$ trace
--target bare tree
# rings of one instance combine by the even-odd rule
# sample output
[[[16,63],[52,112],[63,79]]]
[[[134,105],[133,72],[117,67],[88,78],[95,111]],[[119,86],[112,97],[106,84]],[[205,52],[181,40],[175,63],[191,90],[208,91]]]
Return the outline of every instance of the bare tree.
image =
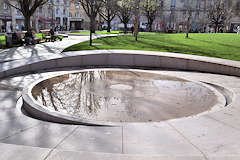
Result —
[[[225,22],[228,16],[228,11],[225,5],[224,6],[224,1],[222,0],[215,0],[213,4],[210,7],[208,11],[208,17],[210,21],[210,23],[214,26],[215,30],[215,34],[219,30],[220,26],[224,25]]]
[[[121,21],[124,25],[124,33],[127,33],[127,25],[131,18],[132,14],[132,8],[131,1],[129,0],[122,0],[118,2],[118,16]]]
[[[186,23],[185,21],[186,27],[185,25],[186,29],[186,36],[184,37],[189,38],[190,26],[190,24],[192,16],[193,11],[192,7],[190,3],[188,3],[185,7],[185,13],[186,11],[185,17]]]
[[[133,4],[132,2],[135,19],[134,22],[134,35],[136,42],[138,39],[139,26],[140,12],[140,0],[133,0]]]
[[[89,17],[90,21],[90,47],[92,44],[92,33],[95,33],[96,27],[96,18],[103,4],[103,0],[79,0],[80,3],[88,17]]]
[[[79,0],[79,1],[85,12],[88,17],[89,17],[90,21],[90,31],[92,31],[92,33],[95,33],[96,25],[96,18],[103,4],[103,0]]]
[[[155,19],[159,10],[163,7],[163,1],[161,0],[144,0],[144,1],[140,3],[140,5],[142,9],[144,14],[147,18],[148,22],[148,26],[147,27],[149,32],[152,32],[152,26],[153,22]]]
[[[224,32],[227,32],[227,27],[230,23],[231,19],[233,15],[233,11],[232,8],[228,8],[227,10],[226,8],[226,18],[224,22],[223,23],[224,28]]]
[[[111,28],[111,22],[115,17],[117,14],[116,9],[117,11],[117,2],[114,0],[103,0],[103,4],[104,4],[100,13],[101,17],[106,21],[108,26],[107,27],[107,32],[110,32]]]
[[[35,12],[37,8],[43,5],[49,1],[47,0],[4,0],[6,3],[7,4],[12,7],[20,11],[24,17],[24,21],[25,29],[28,30],[30,29],[30,21],[31,17]],[[19,5],[15,5],[14,3],[15,2]]]

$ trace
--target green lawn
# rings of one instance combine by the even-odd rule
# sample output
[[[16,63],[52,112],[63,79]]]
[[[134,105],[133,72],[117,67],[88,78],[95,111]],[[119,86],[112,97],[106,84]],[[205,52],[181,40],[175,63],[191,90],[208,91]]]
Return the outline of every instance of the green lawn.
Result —
[[[36,38],[40,38],[42,41],[43,39],[42,33],[37,33],[35,34]]]
[[[96,31],[96,34],[118,34],[121,32],[119,31],[111,31],[110,33],[105,30],[101,31]],[[86,35],[89,35],[90,33],[90,31],[82,31],[78,32],[70,32],[73,33]]]
[[[46,40],[42,38],[44,37],[43,36],[42,33],[36,33],[35,35],[36,37],[42,39],[40,40],[44,42]],[[59,36],[62,40],[64,37],[60,35],[61,36]],[[58,40],[59,40],[59,38],[55,39]]]
[[[126,35],[115,37],[109,37],[101,38],[93,40],[93,43],[101,43],[104,45],[98,45],[90,47],[88,42],[83,42],[72,46],[64,50],[65,51],[87,50],[106,49],[117,49],[138,50],[146,50],[155,51],[170,52],[190,54],[197,55],[215,57],[240,61],[240,36],[236,34],[227,33],[211,34],[207,33],[201,34],[198,33],[190,34],[190,38],[188,39],[185,38],[185,34],[177,34],[145,33],[140,33],[137,43],[132,35]]]
[[[0,35],[0,48],[4,46],[5,46],[6,42],[5,41],[5,36],[4,35]]]

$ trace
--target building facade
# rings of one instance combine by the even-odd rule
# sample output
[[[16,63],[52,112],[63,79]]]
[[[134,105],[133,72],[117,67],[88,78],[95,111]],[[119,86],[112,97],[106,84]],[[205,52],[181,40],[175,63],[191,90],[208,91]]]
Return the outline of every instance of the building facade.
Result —
[[[214,0],[166,0],[168,1],[164,1],[164,4],[163,11],[156,19],[154,23],[154,29],[157,30],[161,31],[174,30],[178,32],[182,32],[185,30],[186,26],[187,10],[190,9],[192,13],[191,16],[191,32],[209,32],[212,26],[208,18],[208,11],[211,4],[214,4]],[[222,28],[224,28],[226,32],[227,31],[232,32],[239,24],[240,26],[240,1],[238,0],[225,0],[225,4],[224,4],[226,8],[231,9],[231,15],[230,15],[228,20],[226,20],[226,24],[223,24]]]
[[[55,26],[60,30],[69,30],[70,26],[69,10],[70,8],[70,0],[51,0],[54,1],[53,5],[55,18],[57,22],[57,24]]]
[[[42,29],[48,29],[52,27],[52,26],[57,27],[58,30],[69,30],[70,26],[69,10],[69,6],[70,4],[69,0],[50,0],[44,5],[39,7],[34,14],[31,19],[30,23],[31,27],[38,31]],[[9,6],[5,3],[4,4],[4,0],[0,0],[0,28],[0,32],[4,32],[7,30],[8,26],[10,26],[12,31],[14,31],[25,30],[24,23],[24,18],[21,12],[14,8]],[[18,6],[18,4],[16,1],[12,1],[11,3],[16,6]]]
[[[208,16],[208,11],[211,4],[214,4],[214,0],[164,0],[162,9],[161,9],[156,17],[155,21],[153,23],[153,31],[166,32],[170,31],[179,32],[184,32],[186,27],[187,11],[190,7],[192,13],[191,18],[191,24],[190,28],[191,32],[209,32],[213,26],[210,23]],[[231,10],[231,18],[227,20],[223,27],[225,32],[233,32],[236,27],[240,24],[240,0],[225,0],[225,7]],[[143,14],[140,18],[140,28],[146,31],[147,22],[147,18]],[[116,17],[113,22],[114,28],[119,29],[123,28],[123,24],[121,24],[120,20]],[[130,28],[133,24],[133,17],[128,26]]]
[[[162,32],[166,32],[170,30],[173,30],[177,32],[184,32],[186,27],[186,22],[187,6],[191,5],[192,12],[191,21],[191,32],[209,32],[212,27],[207,17],[208,10],[210,5],[214,3],[214,0],[164,0],[163,6],[162,10],[158,14],[153,24],[153,30]],[[54,26],[59,30],[74,30],[89,29],[89,19],[85,13],[84,10],[79,3],[78,0],[49,0],[45,5],[38,8],[35,13],[32,17],[31,22],[31,26],[37,30],[48,29]],[[24,30],[24,18],[21,13],[21,12],[12,7],[8,6],[4,1],[5,0],[0,0],[0,32],[3,32],[7,30]],[[225,0],[225,6],[232,9],[232,13],[231,18],[227,20],[223,27],[227,31],[232,32],[240,23],[240,0]],[[112,29],[116,30],[121,29],[121,24],[120,20],[116,17],[112,22]],[[140,28],[146,29],[147,20],[145,16],[141,16],[140,21]],[[102,21],[98,15],[97,20],[97,24],[102,24]],[[133,24],[133,20],[129,22],[129,28]],[[101,25],[98,25],[97,29],[101,29]],[[17,5],[16,1],[13,5]]]
[[[11,25],[12,19],[11,8],[5,3],[0,1],[0,32],[5,32],[7,27],[7,25],[8,27],[10,23]]]
[[[84,12],[81,6],[78,1],[79,0],[71,0],[70,3],[70,10],[69,14],[70,22],[70,30],[82,30],[84,27],[84,19],[86,20],[88,19],[85,15],[85,18],[83,12]]]

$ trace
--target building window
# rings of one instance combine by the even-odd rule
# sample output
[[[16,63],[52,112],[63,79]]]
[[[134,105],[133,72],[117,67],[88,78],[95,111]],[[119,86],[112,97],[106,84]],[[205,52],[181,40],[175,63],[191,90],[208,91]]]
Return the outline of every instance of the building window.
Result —
[[[22,14],[20,10],[19,12],[18,8],[16,11],[17,11],[17,15],[21,16]],[[19,2],[18,4],[17,2],[16,7],[19,8],[20,8]]]
[[[189,0],[184,0],[184,7],[187,7],[189,3]]]
[[[240,2],[237,2],[235,8],[235,15],[238,16],[239,16],[240,6]]]
[[[39,9],[39,13],[42,13],[42,6],[40,6]]]
[[[5,3],[3,3],[3,9],[6,10],[8,9],[8,5]]]
[[[75,13],[75,17],[78,18],[80,18],[80,14],[79,13]]]
[[[210,3],[212,5],[214,5],[214,0],[211,0]]]
[[[79,4],[77,4],[75,5],[76,9],[79,9],[80,8]]]
[[[63,13],[65,16],[66,12],[66,11],[67,10],[63,9]]]
[[[69,16],[72,17],[72,13],[70,11]]]
[[[171,8],[175,8],[176,4],[176,0],[171,0]]]
[[[59,12],[59,8],[56,9],[56,13],[58,16]]]
[[[197,0],[196,9],[198,9],[199,11],[200,7],[200,0]]]
[[[23,16],[21,11],[17,10],[17,15],[22,16]]]
[[[56,17],[56,20],[59,25],[60,23],[60,17]]]
[[[51,14],[52,12],[50,7],[48,7],[48,16],[51,17]]]

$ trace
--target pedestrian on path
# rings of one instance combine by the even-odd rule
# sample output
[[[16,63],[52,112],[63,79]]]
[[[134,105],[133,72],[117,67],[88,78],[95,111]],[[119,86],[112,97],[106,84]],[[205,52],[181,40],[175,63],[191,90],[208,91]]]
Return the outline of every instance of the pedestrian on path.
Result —
[[[237,29],[237,34],[240,34],[240,26],[238,26]]]

